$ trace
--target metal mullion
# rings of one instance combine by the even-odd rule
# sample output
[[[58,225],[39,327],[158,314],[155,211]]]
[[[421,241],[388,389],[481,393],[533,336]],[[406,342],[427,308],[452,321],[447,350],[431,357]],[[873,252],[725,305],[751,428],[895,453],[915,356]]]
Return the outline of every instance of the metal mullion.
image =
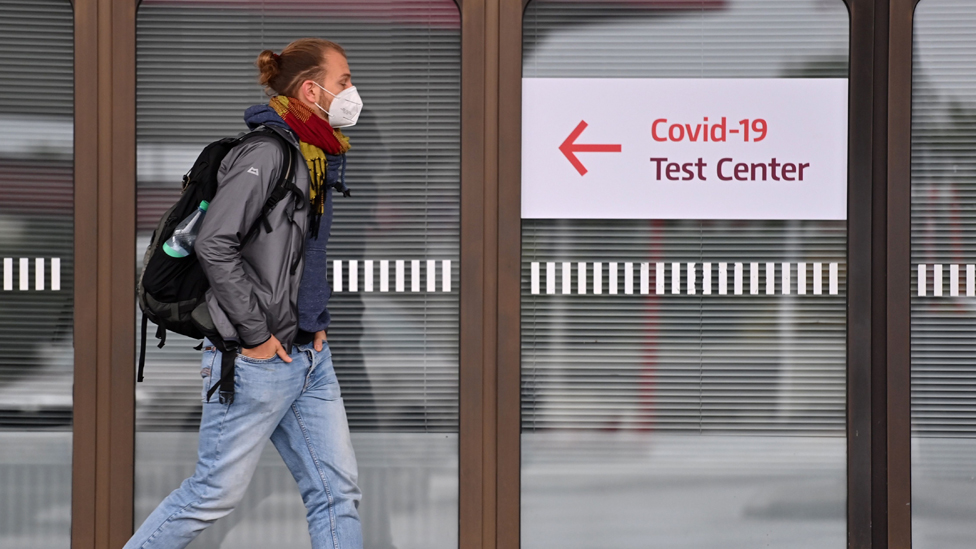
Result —
[[[81,549],[122,546],[132,533],[134,450],[134,293],[113,289],[134,287],[135,157],[135,24],[136,2],[115,0],[75,0],[75,316],[74,320],[75,370],[72,487],[72,546]]]
[[[521,454],[521,329],[521,141],[522,19],[527,0],[501,0],[499,8],[499,102],[509,107],[499,110],[498,125],[498,276],[497,391],[497,548],[516,549],[520,546]]]
[[[97,72],[97,0],[74,0],[74,250],[74,375],[72,465],[71,544],[74,549],[95,549],[96,512],[95,501],[97,448],[95,443],[97,426],[95,420],[97,401],[96,352],[97,300],[97,208],[98,188],[97,141],[98,127],[97,104],[98,83]]]
[[[875,16],[876,0],[849,0],[850,24],[849,120],[848,247],[847,392],[847,425],[848,545],[853,549],[872,548],[872,522],[875,517],[873,501],[873,476],[874,456],[872,440],[872,387],[875,356],[874,312],[873,307],[876,297],[873,287],[875,277],[874,258],[875,241],[873,233],[874,192],[873,133],[875,87],[874,62],[876,45],[875,32]]]
[[[891,0],[889,22],[887,127],[887,331],[886,419],[887,425],[886,474],[887,494],[887,547],[894,549],[907,549],[911,547],[912,533],[911,500],[911,222],[911,141],[913,14],[919,0]]]
[[[486,435],[494,419],[486,416],[486,400],[494,398],[484,390],[484,380],[488,366],[485,360],[484,334],[486,308],[491,306],[483,300],[489,258],[486,257],[485,212],[484,207],[487,154],[486,148],[487,98],[491,93],[487,75],[488,47],[487,10],[498,0],[465,0],[461,5],[461,174],[460,259],[461,264],[459,354],[459,546],[466,549],[488,548],[485,543],[486,533],[493,528],[490,515],[485,508],[487,463],[485,454],[494,447]]]

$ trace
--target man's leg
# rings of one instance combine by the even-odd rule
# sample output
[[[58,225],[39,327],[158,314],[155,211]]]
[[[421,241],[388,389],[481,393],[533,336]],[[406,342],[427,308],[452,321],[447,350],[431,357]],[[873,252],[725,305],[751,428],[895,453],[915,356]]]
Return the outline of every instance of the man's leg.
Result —
[[[202,531],[218,519],[230,513],[241,500],[255,470],[263,447],[302,388],[302,374],[307,368],[307,356],[296,352],[290,365],[277,358],[261,361],[238,357],[235,366],[235,397],[232,404],[221,404],[216,393],[208,403],[205,392],[220,379],[221,353],[209,347],[204,353],[202,367],[204,400],[196,472],[165,499],[146,520],[123,549],[182,549]]]
[[[331,352],[326,344],[322,352],[316,352],[310,344],[300,347],[312,360],[314,364],[308,373],[304,390],[281,420],[271,439],[298,483],[306,508],[313,549],[363,549],[362,529],[358,513],[358,505],[362,495],[357,483],[358,472],[343,402],[331,359]]]

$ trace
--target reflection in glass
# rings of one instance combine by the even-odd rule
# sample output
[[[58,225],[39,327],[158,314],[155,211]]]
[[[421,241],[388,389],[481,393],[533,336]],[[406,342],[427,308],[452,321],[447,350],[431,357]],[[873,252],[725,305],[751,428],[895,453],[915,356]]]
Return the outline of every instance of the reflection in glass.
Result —
[[[335,218],[329,243],[329,260],[340,261],[341,279],[330,266],[332,323],[328,334],[353,436],[364,497],[360,509],[367,548],[456,548],[458,505],[458,377],[460,21],[456,4],[450,0],[390,0],[248,3],[142,0],[137,19],[138,255],[140,259],[159,216],[177,199],[181,177],[206,143],[245,130],[242,115],[247,106],[268,101],[256,80],[255,58],[264,47],[279,51],[294,38],[310,36],[334,40],[346,48],[355,83],[366,106],[356,126],[343,131],[351,138],[347,179],[353,196],[335,198]],[[200,413],[199,354],[192,341],[169,335],[164,349],[148,348],[145,382],[137,386],[136,524],[193,469]],[[240,508],[200,536],[191,547],[309,547],[302,500],[287,469],[270,444]]]
[[[920,549],[960,549],[976,544],[976,436],[976,312],[973,306],[973,266],[976,262],[976,233],[973,229],[976,183],[976,38],[976,7],[966,0],[922,0],[915,13],[912,107],[912,253],[913,275],[911,320],[912,432],[912,521],[913,547]]]
[[[574,220],[527,220],[522,221],[522,544],[523,548],[662,547],[676,548],[845,547],[846,541],[845,365],[846,361],[846,221]],[[654,6],[614,3],[533,0],[527,7],[523,27],[523,77],[628,78],[847,78],[848,13],[843,1],[736,0]],[[707,263],[712,282],[719,279],[719,263],[726,263],[731,281],[735,262],[744,264],[747,295],[672,295],[672,276],[676,265],[685,281],[690,263],[701,285]],[[798,295],[801,271],[811,285],[819,262],[825,282],[829,263],[838,264],[837,295]],[[604,287],[624,277],[628,262],[634,273],[634,295],[592,295],[597,268]],[[531,271],[537,261],[544,281],[551,261],[556,282],[555,294],[531,293]],[[753,262],[764,295],[768,262],[775,266],[774,296],[748,294]],[[641,295],[636,282],[641,264],[648,264],[649,294]],[[780,273],[784,262],[791,267],[790,295],[783,295]],[[580,263],[591,291],[579,296]],[[581,100],[592,101],[597,94],[580,89]],[[655,292],[661,276],[665,294]],[[573,291],[562,294],[566,281]]]
[[[73,12],[69,0],[42,0],[27,2],[0,0],[0,187],[0,413],[0,546],[22,549],[66,548],[70,546],[73,353],[73,190]]]

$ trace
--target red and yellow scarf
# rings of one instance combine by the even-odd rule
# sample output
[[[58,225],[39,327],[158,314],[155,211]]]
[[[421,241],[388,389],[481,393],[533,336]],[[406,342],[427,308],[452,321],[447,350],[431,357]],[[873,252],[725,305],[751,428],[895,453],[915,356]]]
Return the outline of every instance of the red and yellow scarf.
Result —
[[[318,221],[323,213],[328,161],[326,154],[333,155],[345,154],[350,148],[349,139],[339,130],[333,129],[327,121],[319,117],[300,101],[284,96],[279,95],[271,98],[269,104],[275,111],[299,137],[301,151],[307,163],[310,175],[310,201],[312,205],[312,224],[317,228]]]

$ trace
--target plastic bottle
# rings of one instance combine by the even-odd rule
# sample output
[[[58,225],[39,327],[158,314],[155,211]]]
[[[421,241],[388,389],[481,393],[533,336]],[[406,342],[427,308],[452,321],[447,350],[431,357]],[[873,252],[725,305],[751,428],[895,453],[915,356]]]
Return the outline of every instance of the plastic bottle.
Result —
[[[172,236],[163,245],[164,252],[171,257],[178,258],[186,257],[193,253],[194,244],[201,224],[209,205],[207,201],[202,201],[197,210],[181,222],[175,229]]]

